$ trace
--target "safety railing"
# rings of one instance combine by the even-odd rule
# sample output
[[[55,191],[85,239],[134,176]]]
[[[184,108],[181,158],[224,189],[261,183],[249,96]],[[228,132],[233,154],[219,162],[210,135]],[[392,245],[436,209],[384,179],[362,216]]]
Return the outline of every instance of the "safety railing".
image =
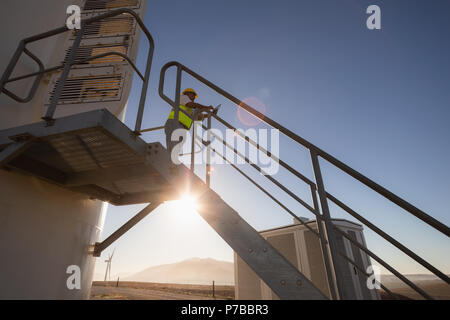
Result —
[[[150,33],[141,19],[133,10],[126,8],[114,10],[89,18],[81,20],[80,27],[76,32],[76,36],[69,54],[63,63],[64,64],[44,69],[43,62],[38,58],[26,48],[27,44],[60,34],[71,30],[64,26],[42,33],[21,40],[14,54],[0,80],[0,93],[4,93],[13,99],[19,102],[24,103],[31,101],[35,94],[43,74],[63,69],[54,93],[50,100],[50,104],[45,115],[42,119],[46,121],[50,126],[54,121],[54,114],[62,91],[72,66],[108,56],[114,55],[119,56],[128,62],[134,70],[143,81],[137,115],[135,125],[135,134],[140,134],[143,115],[144,111],[149,80],[154,49],[154,41]],[[85,26],[97,21],[116,16],[126,14],[130,15],[134,18],[149,41],[149,47],[144,76],[138,69],[131,59],[126,55],[122,53],[113,51],[86,58],[81,60],[75,61],[76,54],[82,39],[85,28]],[[22,53],[24,53],[34,60],[39,65],[39,71],[24,75],[12,78],[10,77]],[[35,77],[33,84],[30,89],[28,95],[23,99],[5,88],[6,84],[31,77]]]
[[[182,71],[186,73],[232,102],[249,113],[309,150],[314,174],[316,182],[314,182],[263,148],[249,137],[245,135],[219,116],[212,114],[207,118],[208,122],[207,126],[202,125],[203,129],[207,130],[208,138],[212,136],[261,173],[265,173],[263,169],[250,161],[247,157],[209,130],[211,126],[212,117],[227,128],[233,130],[236,135],[252,145],[278,163],[284,168],[309,186],[313,205],[311,206],[270,175],[264,174],[267,179],[316,216],[317,232],[311,228],[275,197],[236,166],[228,161],[225,156],[210,147],[208,143],[201,141],[208,149],[207,157],[213,152],[220,156],[242,175],[298,221],[304,225],[320,239],[327,275],[330,292],[333,299],[338,298],[343,286],[338,259],[343,259],[360,269],[350,258],[338,250],[336,243],[336,232],[344,237],[354,246],[365,253],[426,299],[432,299],[432,297],[375,254],[350,237],[332,223],[328,204],[328,200],[334,203],[370,229],[448,284],[450,283],[449,277],[356,212],[325,190],[319,162],[319,157],[327,161],[382,196],[443,234],[450,237],[450,231],[447,226],[383,187],[291,131],[230,94],[180,63],[174,61],[166,64],[161,68],[159,87],[159,96],[175,110],[175,119],[177,119],[180,111],[193,118],[179,107]],[[170,67],[176,67],[177,71],[175,91],[175,99],[172,100],[164,94],[164,88],[165,74]],[[206,171],[206,184],[210,185],[209,162],[207,158]],[[387,288],[383,284],[379,283],[386,292],[395,298],[398,298]],[[191,169],[193,169],[193,158],[191,154]],[[367,276],[372,276],[366,272],[361,272]]]

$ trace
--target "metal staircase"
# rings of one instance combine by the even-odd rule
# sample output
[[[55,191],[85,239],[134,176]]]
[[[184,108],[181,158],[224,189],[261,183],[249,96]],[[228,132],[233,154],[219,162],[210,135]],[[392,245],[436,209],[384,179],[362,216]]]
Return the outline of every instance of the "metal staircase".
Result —
[[[164,94],[164,81],[167,70],[171,67],[177,67],[176,93],[179,92],[182,72],[184,72],[213,90],[236,105],[273,128],[277,129],[283,134],[301,146],[309,150],[315,179],[315,183],[282,160],[273,155],[218,115],[210,114],[207,127],[202,125],[203,129],[207,130],[211,128],[211,117],[216,120],[225,127],[234,131],[237,136],[256,147],[274,160],[302,182],[307,184],[310,189],[313,207],[303,200],[270,175],[264,174],[264,170],[252,162],[235,148],[227,144],[223,139],[211,132],[211,135],[244,160],[301,205],[317,217],[319,233],[312,230],[314,234],[320,238],[332,297],[337,298],[343,292],[344,284],[339,276],[342,272],[341,265],[338,261],[347,261],[354,265],[360,272],[367,276],[370,276],[347,256],[338,250],[336,239],[337,235],[343,237],[359,250],[363,251],[427,300],[432,297],[374,253],[366,248],[333,225],[328,204],[328,200],[339,207],[428,270],[449,285],[449,277],[401,243],[365,218],[336,197],[326,191],[319,163],[319,157],[336,167],[409,213],[448,237],[450,236],[450,230],[447,226],[365,176],[340,161],[331,155],[256,110],[242,101],[178,62],[170,62],[162,67],[160,76],[159,91],[160,97],[177,110],[178,100],[173,101]],[[229,162],[230,165],[281,207],[289,214],[306,226],[306,224],[290,210],[235,165]],[[212,148],[208,148],[208,152],[214,152],[228,162],[225,156]],[[395,298],[394,294],[381,283],[382,288]],[[209,187],[209,175],[207,174],[206,182]],[[193,157],[191,157],[191,171],[193,168]],[[336,282],[334,287],[332,279]]]
[[[130,9],[117,9],[82,21],[82,26],[63,65],[45,69],[41,62],[26,47],[27,43],[37,41],[53,35],[68,31],[65,26],[21,41],[18,48],[0,81],[0,91],[18,102],[24,102],[32,99],[43,74],[50,71],[63,70],[43,121],[0,131],[0,164],[3,169],[31,175],[70,190],[117,205],[150,203],[128,222],[102,242],[93,246],[92,253],[96,256],[164,201],[177,199],[189,189],[191,194],[195,195],[199,204],[198,212],[204,219],[281,299],[327,299],[327,295],[315,287],[310,280],[295,267],[252,227],[210,187],[209,164],[205,182],[194,173],[194,160],[189,168],[179,164],[176,170],[171,170],[171,161],[167,151],[159,142],[147,143],[140,135],[142,121],[154,47],[152,37],[138,16]],[[270,175],[264,175],[267,179],[308,210],[316,217],[317,232],[299,219],[297,219],[320,239],[330,292],[330,299],[347,299],[343,276],[343,263],[352,263],[364,276],[371,276],[354,261],[339,250],[338,239],[343,237],[391,272],[426,299],[433,298],[393,268],[387,262],[334,226],[328,205],[329,201],[341,208],[448,284],[449,277],[359,214],[326,190],[318,158],[325,160],[446,236],[450,235],[448,227],[345,164],[207,80],[178,62],[169,62],[161,68],[159,91],[161,98],[177,111],[185,112],[179,109],[179,102],[182,72],[186,73],[238,106],[309,150],[315,181],[310,179],[270,153],[218,115],[210,114],[203,129],[211,129],[213,119],[227,128],[235,131],[236,135],[265,153],[289,172],[310,188],[312,206]],[[130,129],[106,109],[91,111],[54,119],[54,113],[71,67],[84,62],[103,58],[110,55],[123,57],[143,80],[143,84],[135,128]],[[145,74],[141,74],[131,59],[122,53],[108,52],[75,61],[78,46],[85,27],[97,21],[119,15],[130,15],[137,21],[150,43]],[[40,71],[15,78],[9,78],[22,52],[28,55],[39,64]],[[4,88],[7,83],[35,76],[35,82],[26,98],[21,98]],[[177,67],[175,99],[171,99],[164,94],[164,82],[166,71],[171,67]],[[229,164],[294,218],[299,218],[295,213],[235,165]],[[259,172],[265,171],[233,147],[212,133],[211,134]],[[225,156],[212,148],[208,142],[202,141],[209,154],[215,153],[227,161]],[[382,288],[396,299],[395,294],[382,284]]]

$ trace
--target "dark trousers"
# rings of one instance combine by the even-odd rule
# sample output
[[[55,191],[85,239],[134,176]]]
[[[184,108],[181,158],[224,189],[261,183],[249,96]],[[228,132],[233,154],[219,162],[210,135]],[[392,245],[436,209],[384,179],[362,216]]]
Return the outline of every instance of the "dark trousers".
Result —
[[[165,124],[166,146],[166,147],[170,155],[172,152],[173,147],[183,141],[186,141],[187,130],[188,130],[184,125],[174,119],[168,119]],[[172,141],[171,136],[172,138],[172,133],[177,129],[185,129],[183,130],[183,134],[182,136],[177,139],[179,140]]]

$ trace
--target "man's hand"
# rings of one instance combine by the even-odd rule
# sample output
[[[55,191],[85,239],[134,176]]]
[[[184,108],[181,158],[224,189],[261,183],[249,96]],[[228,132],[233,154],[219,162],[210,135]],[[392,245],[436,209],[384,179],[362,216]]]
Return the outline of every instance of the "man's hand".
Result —
[[[186,106],[191,108],[198,109],[201,111],[207,110],[211,110],[211,111],[215,108],[212,106],[207,106],[203,105],[193,102],[188,102],[190,103],[186,103]]]

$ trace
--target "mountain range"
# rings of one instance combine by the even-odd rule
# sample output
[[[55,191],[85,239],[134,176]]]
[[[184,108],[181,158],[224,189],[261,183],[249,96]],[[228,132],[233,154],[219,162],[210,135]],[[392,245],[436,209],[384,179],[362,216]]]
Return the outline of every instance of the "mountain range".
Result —
[[[134,274],[126,277],[120,280],[127,281],[149,282],[166,283],[202,284],[211,284],[214,280],[216,284],[229,285],[234,285],[234,264],[231,262],[217,260],[210,258],[192,258],[180,262],[155,266],[150,267]]]

